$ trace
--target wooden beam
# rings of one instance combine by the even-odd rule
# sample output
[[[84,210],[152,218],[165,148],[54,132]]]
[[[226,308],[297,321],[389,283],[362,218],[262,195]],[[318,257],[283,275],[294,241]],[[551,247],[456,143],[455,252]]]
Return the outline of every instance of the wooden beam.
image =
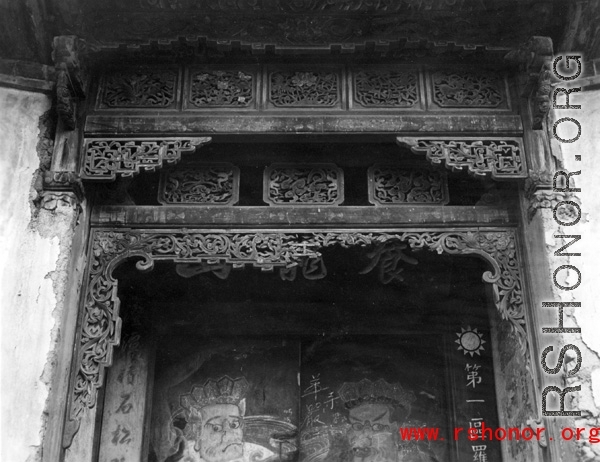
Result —
[[[94,209],[91,219],[92,226],[103,227],[146,227],[150,228],[180,226],[188,228],[247,228],[251,229],[275,227],[282,228],[314,227],[323,228],[333,227],[364,228],[375,227],[406,228],[418,226],[466,227],[481,226],[505,226],[516,225],[517,221],[516,217],[506,209],[486,206],[406,206],[386,207],[364,206],[330,207],[277,207],[259,206],[237,207],[161,206],[103,206]]]
[[[461,115],[450,112],[443,112],[426,115],[414,114],[400,115],[338,114],[316,115],[312,114],[282,115],[235,114],[227,115],[208,114],[160,115],[133,115],[123,116],[91,115],[87,117],[85,127],[86,136],[123,136],[159,134],[179,135],[183,133],[187,136],[224,133],[229,135],[272,134],[394,134],[403,136],[449,134],[471,135],[522,136],[523,128],[520,116],[513,114],[497,114],[473,113]]]

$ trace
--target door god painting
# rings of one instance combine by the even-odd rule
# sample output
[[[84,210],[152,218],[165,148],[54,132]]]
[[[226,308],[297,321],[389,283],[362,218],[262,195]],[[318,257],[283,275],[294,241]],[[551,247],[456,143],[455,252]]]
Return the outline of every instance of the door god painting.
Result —
[[[185,438],[181,440],[179,449],[177,454],[167,459],[170,461],[182,460],[184,462],[239,462],[273,460],[274,453],[268,449],[252,443],[244,442],[244,432],[245,394],[248,388],[248,383],[244,377],[233,379],[226,376],[218,380],[209,380],[202,386],[194,386],[190,393],[181,397],[181,404],[185,418],[188,423]]]

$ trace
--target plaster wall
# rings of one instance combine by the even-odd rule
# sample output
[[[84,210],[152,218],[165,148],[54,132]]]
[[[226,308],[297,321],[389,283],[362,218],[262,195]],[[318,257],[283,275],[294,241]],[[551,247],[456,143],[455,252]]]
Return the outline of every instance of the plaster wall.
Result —
[[[39,176],[40,159],[37,152],[40,116],[50,109],[51,101],[47,95],[4,88],[0,88],[0,189],[4,204],[0,208],[0,280],[1,370],[0,395],[2,411],[0,460],[8,462],[33,461],[41,459],[41,446],[46,424],[47,402],[51,386],[54,348],[59,334],[56,328],[56,312],[62,302],[65,280],[65,270],[70,252],[74,215],[73,208],[57,207],[51,210],[34,206],[39,198],[33,184]]]
[[[582,189],[576,194],[581,203],[582,219],[575,226],[561,226],[554,221],[551,213],[546,216],[547,223],[545,241],[551,264],[549,278],[560,265],[571,265],[577,268],[581,274],[581,284],[573,290],[565,290],[554,286],[555,300],[581,302],[581,307],[565,309],[565,327],[576,325],[581,328],[581,334],[563,334],[562,344],[574,344],[580,349],[582,358],[581,369],[572,377],[565,377],[566,386],[581,386],[581,392],[574,394],[573,402],[566,401],[566,407],[581,411],[581,418],[574,417],[574,425],[587,429],[586,434],[591,427],[600,427],[600,334],[600,305],[597,300],[597,291],[600,280],[600,184],[598,180],[600,173],[600,157],[598,151],[600,144],[600,90],[587,90],[584,86],[581,92],[571,94],[570,104],[581,104],[580,110],[554,110],[549,119],[549,136],[553,137],[552,126],[559,118],[568,117],[576,119],[581,125],[581,137],[573,143],[555,143],[560,146],[555,151],[560,153],[565,169],[570,172],[582,172],[576,176],[572,176],[575,184],[570,186]],[[591,443],[588,436],[578,443],[577,460],[585,461],[600,460],[600,443]],[[582,256],[554,257],[554,252],[571,240],[555,239],[556,234],[571,235],[581,235],[581,240],[568,248],[565,252],[579,252]],[[579,277],[575,269],[560,270],[556,277],[558,283],[567,287],[575,285]],[[557,134],[564,139],[574,138],[578,132],[574,123],[563,123],[558,128]],[[576,354],[571,350],[566,358],[568,370],[575,368]],[[552,368],[557,362],[556,357],[549,356],[548,363]],[[574,160],[576,155],[581,155],[581,161]],[[560,352],[560,347],[555,347],[554,353]],[[577,87],[576,80],[570,87]]]

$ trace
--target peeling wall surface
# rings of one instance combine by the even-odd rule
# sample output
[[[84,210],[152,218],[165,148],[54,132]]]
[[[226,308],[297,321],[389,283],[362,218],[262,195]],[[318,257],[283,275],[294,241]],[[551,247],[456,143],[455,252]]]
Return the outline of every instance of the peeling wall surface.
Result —
[[[573,265],[581,274],[581,284],[572,290],[565,290],[555,287],[555,300],[581,303],[581,307],[565,308],[565,327],[576,325],[581,328],[581,334],[563,334],[562,344],[575,344],[581,351],[581,368],[575,376],[566,378],[567,387],[581,385],[581,391],[575,395],[572,405],[566,400],[566,407],[581,411],[581,418],[575,417],[574,424],[578,427],[585,427],[587,432],[592,427],[600,427],[600,334],[600,308],[597,291],[600,274],[600,187],[598,176],[600,169],[600,158],[597,153],[600,142],[600,90],[584,90],[579,93],[572,93],[570,104],[582,105],[580,110],[556,110],[551,115],[549,123],[549,136],[553,136],[551,127],[558,120],[565,117],[576,119],[581,125],[581,137],[572,143],[560,143],[564,165],[567,171],[581,173],[572,177],[570,188],[576,187],[582,190],[575,194],[581,203],[581,220],[575,226],[560,226],[555,222],[550,222],[548,229],[553,231],[546,236],[546,243],[551,262],[551,275],[560,265]],[[600,444],[590,444],[587,436],[579,444],[577,460],[585,461],[600,460]],[[581,239],[563,252],[581,253],[581,256],[555,257],[553,253],[572,239],[555,239],[559,235],[581,235]],[[575,286],[579,277],[576,270],[560,270],[555,280],[564,287]],[[565,139],[576,138],[578,128],[573,122],[561,123],[557,130],[558,135]],[[575,368],[576,354],[572,351],[567,354],[566,364],[569,371]],[[557,363],[556,354],[561,350],[558,346],[549,357],[548,364],[552,366]],[[569,87],[577,87],[576,79]],[[575,160],[576,155],[582,156],[580,161]],[[552,220],[551,213],[548,219]]]
[[[52,220],[45,213],[37,214],[32,201],[36,195],[33,185],[40,163],[37,151],[40,116],[51,107],[48,95],[0,88],[0,185],[3,201],[0,213],[1,335],[2,349],[1,364],[2,444],[0,460],[8,462],[39,460],[45,419],[44,415],[51,373],[47,365],[56,335],[52,332],[55,326],[54,314],[58,301],[57,294],[60,277],[61,244],[66,245],[62,231],[71,227],[69,223]]]

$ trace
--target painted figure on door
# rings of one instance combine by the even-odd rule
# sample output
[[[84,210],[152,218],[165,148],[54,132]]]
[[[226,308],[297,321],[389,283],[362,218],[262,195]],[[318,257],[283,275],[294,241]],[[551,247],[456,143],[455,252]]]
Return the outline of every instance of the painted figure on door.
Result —
[[[345,382],[337,392],[348,411],[348,428],[346,434],[348,447],[346,456],[340,459],[350,462],[433,462],[437,461],[433,453],[427,448],[417,444],[404,444],[399,438],[399,426],[405,424],[411,410],[411,405],[416,401],[413,393],[403,389],[399,383],[391,384],[382,379],[375,381],[364,379],[358,382]]]
[[[187,422],[185,433],[185,440],[180,441],[179,452],[166,460],[169,462],[232,462],[265,461],[274,459],[274,453],[265,447],[252,443],[244,442],[244,418],[246,405],[244,396],[248,388],[248,383],[245,378],[232,379],[226,376],[216,380],[209,380],[202,386],[194,386],[189,394],[182,395],[179,402],[184,410]]]

